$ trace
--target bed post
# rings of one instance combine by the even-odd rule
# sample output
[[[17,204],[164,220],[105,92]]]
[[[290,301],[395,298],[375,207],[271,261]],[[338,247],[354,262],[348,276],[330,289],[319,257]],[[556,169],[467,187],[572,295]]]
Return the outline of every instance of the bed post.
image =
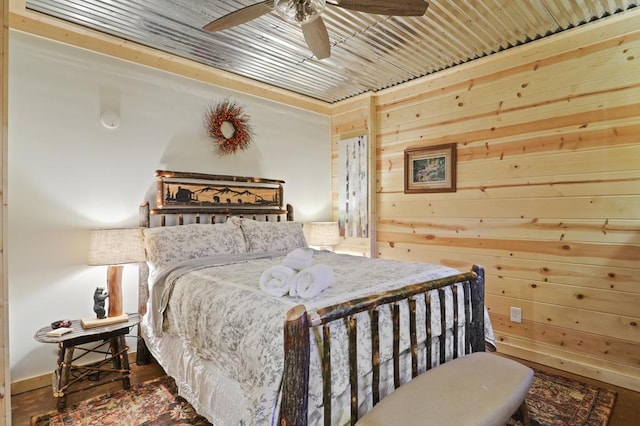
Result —
[[[309,375],[310,340],[309,327],[306,309],[302,304],[289,309],[284,324],[284,364],[281,406],[279,425],[284,426],[301,426],[307,424],[308,395]]]
[[[476,275],[476,279],[471,282],[472,317],[471,326],[471,351],[476,352],[485,351],[484,332],[484,312],[485,306],[484,302],[485,282],[485,276],[484,269],[478,265],[473,265],[472,270]]]
[[[287,214],[286,219],[288,221],[294,221],[294,212],[293,207],[291,204],[287,204],[286,207]]]
[[[147,312],[147,303],[149,296],[148,282],[149,272],[148,266],[145,261],[138,264],[139,269],[138,298],[138,313],[142,316]],[[136,362],[139,365],[145,365],[151,363],[151,355],[141,335],[141,327],[139,323],[138,328],[137,339]],[[139,226],[143,228],[148,228],[150,225],[149,210],[149,203],[147,202],[141,204],[139,210]]]

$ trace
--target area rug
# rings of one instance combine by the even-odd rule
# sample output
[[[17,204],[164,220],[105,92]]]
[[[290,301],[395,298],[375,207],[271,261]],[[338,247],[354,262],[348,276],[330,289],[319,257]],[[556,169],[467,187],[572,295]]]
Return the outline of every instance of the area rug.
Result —
[[[68,408],[62,413],[55,411],[32,417],[31,426],[100,426],[113,424],[133,426],[138,425],[195,425],[200,426],[211,425],[206,419],[198,415],[184,399],[177,395],[176,385],[170,377],[164,377],[132,386],[130,390],[119,390],[84,401]],[[616,397],[615,392],[569,379],[535,370],[533,383],[527,398],[532,426],[605,426],[610,418]],[[509,422],[509,426],[522,426],[521,420],[516,416]]]
[[[170,425],[192,425],[203,426],[211,424],[203,417],[198,415],[189,403],[177,394],[177,388],[174,381],[168,375],[160,378],[131,386],[129,390],[118,390],[90,399],[69,407],[63,412],[54,411],[31,418],[31,426],[62,426],[147,425],[161,426]]]
[[[533,383],[526,399],[532,426],[607,426],[616,398],[616,392],[559,376],[535,370]],[[523,424],[515,414],[509,425],[516,426]]]

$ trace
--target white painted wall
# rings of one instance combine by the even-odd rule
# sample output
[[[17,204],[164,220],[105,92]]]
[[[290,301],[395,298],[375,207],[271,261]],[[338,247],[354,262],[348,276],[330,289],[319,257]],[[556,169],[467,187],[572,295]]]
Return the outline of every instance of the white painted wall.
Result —
[[[154,170],[160,169],[285,179],[285,202],[294,204],[298,221],[325,220],[330,219],[331,175],[330,125],[328,117],[300,110],[21,33],[12,31],[10,35],[8,196],[10,362],[12,382],[53,371],[57,349],[55,345],[38,343],[32,338],[37,329],[57,319],[92,317],[92,292],[96,286],[105,284],[106,267],[86,266],[89,229],[136,225],[139,204],[155,196]],[[227,97],[244,107],[255,133],[254,146],[233,156],[219,157],[203,127],[203,115],[207,108]],[[124,310],[131,312],[137,310],[137,268],[128,264],[124,269]],[[117,109],[121,118],[121,125],[113,131],[100,124],[101,110]]]

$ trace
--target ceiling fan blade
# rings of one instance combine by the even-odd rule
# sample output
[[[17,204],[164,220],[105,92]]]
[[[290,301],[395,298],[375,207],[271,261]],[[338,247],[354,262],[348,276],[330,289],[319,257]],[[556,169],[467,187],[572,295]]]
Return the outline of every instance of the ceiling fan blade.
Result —
[[[421,16],[425,14],[429,4],[426,0],[405,0],[401,2],[397,2],[381,0],[335,0],[327,2],[343,8],[367,13],[376,14],[398,16]]]
[[[321,17],[318,17],[314,20],[301,26],[306,41],[312,53],[319,59],[324,59],[330,57],[330,44],[329,35],[325,25]]]
[[[221,17],[205,25],[202,29],[213,32],[224,30],[247,22],[254,19],[262,16],[272,11],[274,6],[274,0],[267,0],[237,10]]]

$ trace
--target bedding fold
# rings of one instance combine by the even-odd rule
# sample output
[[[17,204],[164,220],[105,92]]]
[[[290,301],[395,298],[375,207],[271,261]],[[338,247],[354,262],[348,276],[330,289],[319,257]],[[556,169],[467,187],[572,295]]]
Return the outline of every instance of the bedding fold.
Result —
[[[309,248],[298,248],[288,253],[282,263],[282,264],[297,271],[300,271],[311,266],[312,265],[313,255],[314,250]]]
[[[284,254],[277,252],[267,252],[263,253],[248,253],[220,255],[213,257],[207,257],[191,259],[171,264],[149,276],[150,289],[150,321],[156,336],[162,336],[162,319],[175,283],[180,277],[190,272],[197,271],[202,269],[240,263],[244,264],[252,260],[282,256]]]
[[[259,284],[261,290],[273,296],[281,297],[289,293],[292,279],[296,274],[296,270],[290,267],[280,264],[267,269],[260,275]]]
[[[292,278],[289,292],[290,296],[295,296],[303,298],[312,298],[318,295],[331,286],[334,278],[334,272],[332,267],[324,264],[317,264],[304,269],[298,273]]]

